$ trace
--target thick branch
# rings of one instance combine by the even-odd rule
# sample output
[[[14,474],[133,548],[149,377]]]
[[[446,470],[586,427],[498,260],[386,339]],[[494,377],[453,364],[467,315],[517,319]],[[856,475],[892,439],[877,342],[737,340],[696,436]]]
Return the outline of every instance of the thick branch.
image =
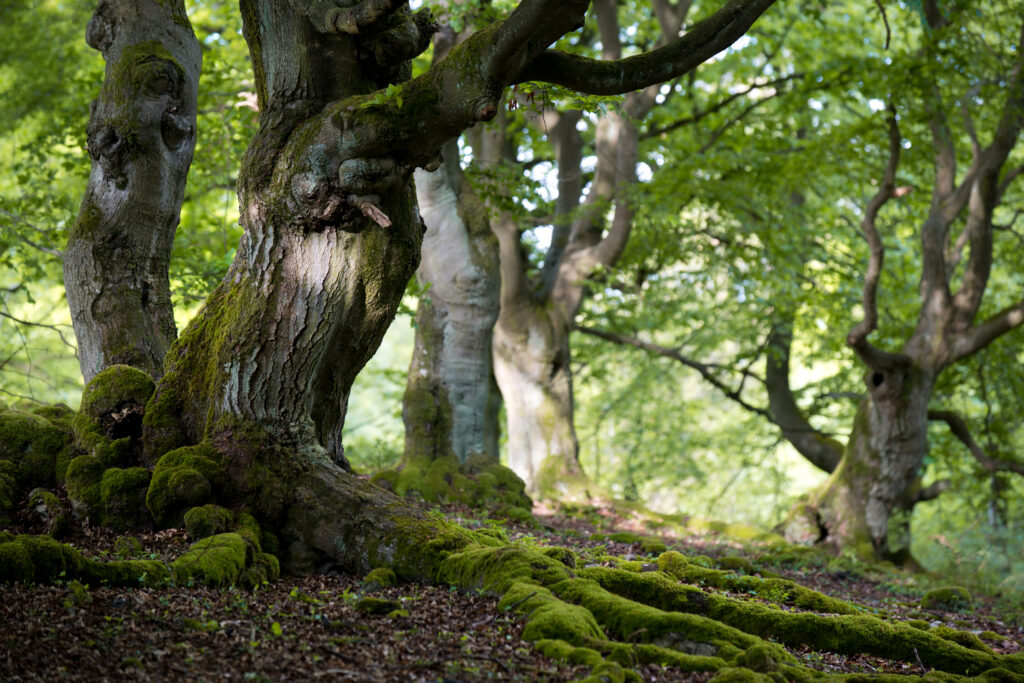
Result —
[[[1000,336],[1020,326],[1024,321],[1024,301],[1020,301],[981,323],[972,327],[953,341],[952,346],[951,363],[965,358],[984,348]]]
[[[951,431],[967,448],[971,454],[987,472],[1010,471],[1024,476],[1024,465],[991,457],[985,451],[972,436],[965,420],[957,412],[945,410],[928,410],[928,416],[930,420],[946,422]]]
[[[842,457],[845,448],[839,442],[815,429],[807,420],[797,404],[790,385],[790,352],[792,341],[792,329],[790,324],[774,324],[768,338],[765,383],[768,394],[772,422],[779,427],[783,435],[801,455],[817,467],[827,472],[832,472]]]
[[[611,62],[589,59],[553,50],[544,52],[517,75],[516,82],[535,80],[558,84],[584,93],[610,95],[635,91],[656,83],[666,82],[688,72],[731,45],[747,31],[756,19],[774,4],[775,0],[731,0],[728,4],[713,15],[695,26],[683,36],[662,47],[646,53]]]

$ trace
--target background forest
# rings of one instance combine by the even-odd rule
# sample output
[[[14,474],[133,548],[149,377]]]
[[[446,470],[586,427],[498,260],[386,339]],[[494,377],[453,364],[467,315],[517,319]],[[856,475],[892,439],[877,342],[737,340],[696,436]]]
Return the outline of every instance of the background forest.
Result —
[[[817,434],[846,442],[864,386],[863,369],[846,336],[864,314],[862,298],[870,254],[861,223],[891,158],[891,123],[899,121],[900,164],[876,225],[887,255],[879,282],[877,348],[896,350],[916,325],[923,257],[918,230],[933,204],[933,133],[925,104],[946,110],[951,148],[965,153],[986,142],[1000,115],[1006,84],[1000,64],[1015,48],[1020,2],[952,3],[980,18],[926,64],[916,58],[929,25],[921,2],[887,2],[885,16],[870,1],[779,2],[739,42],[694,73],[660,87],[639,118],[629,97],[582,97],[557,87],[523,84],[511,94],[491,129],[501,128],[506,153],[500,164],[482,160],[479,130],[460,138],[457,154],[468,183],[493,211],[518,218],[524,279],[538,292],[566,244],[558,227],[588,211],[613,212],[608,197],[566,207],[569,187],[582,197],[598,184],[600,121],[618,115],[635,127],[638,164],[625,192],[636,208],[622,252],[586,277],[570,343],[580,464],[597,488],[663,512],[771,526],[781,521],[798,497],[827,478],[785,436],[769,385],[784,356],[795,410]],[[0,54],[0,398],[7,405],[61,402],[77,407],[83,389],[61,274],[62,254],[88,178],[86,122],[103,73],[103,58],[81,40],[93,8],[88,3],[3,3]],[[1021,335],[1008,333],[941,373],[928,406],[961,415],[973,435],[974,453],[944,420],[930,422],[922,483],[946,491],[895,516],[890,533],[909,530],[912,554],[929,569],[1003,588],[1024,590],[1024,514]],[[240,238],[234,174],[259,117],[236,3],[195,2],[186,5],[203,50],[197,147],[171,261],[171,284],[179,330],[223,277]],[[401,314],[353,389],[345,432],[346,454],[357,471],[373,473],[396,465],[403,452],[402,400],[416,329],[415,310],[432,285],[423,275],[411,283]],[[1019,149],[1010,158],[1002,203],[994,210],[993,265],[983,312],[987,316],[1019,300],[1024,289],[1024,227],[1014,224],[1023,211]],[[644,6],[617,2],[619,48],[625,56],[657,42],[658,24]],[[449,25],[456,35],[515,5],[501,0],[480,11],[476,3],[450,3]],[[605,50],[599,26],[589,24],[570,47],[589,56]],[[578,135],[579,160],[566,160],[557,135],[569,125]],[[679,2],[697,16],[710,10]]]

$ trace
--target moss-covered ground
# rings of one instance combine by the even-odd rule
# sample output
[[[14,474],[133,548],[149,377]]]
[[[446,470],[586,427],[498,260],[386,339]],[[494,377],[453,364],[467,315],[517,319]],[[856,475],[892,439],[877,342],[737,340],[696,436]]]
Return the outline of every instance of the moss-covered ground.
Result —
[[[658,520],[630,508],[550,510],[529,524],[495,518],[463,506],[434,508],[452,520],[509,545],[469,548],[448,558],[435,585],[397,583],[386,569],[358,577],[333,572],[264,583],[262,576],[243,585],[212,587],[186,578],[146,577],[120,587],[106,586],[104,579],[0,585],[0,679],[21,675],[81,679],[130,676],[188,679],[219,677],[258,679],[346,675],[357,680],[720,680],[856,680],[888,674],[944,681],[988,673],[983,680],[1024,680],[1024,632],[1013,614],[988,597],[972,594],[970,604],[936,606],[928,592],[946,587],[940,578],[900,573],[890,567],[870,567],[752,538],[749,530],[675,520]],[[107,529],[73,527],[64,538],[84,553],[105,562],[181,563],[196,535],[217,531],[206,543],[229,547],[253,529],[210,507],[206,530],[141,531],[130,537]],[[43,532],[26,511],[9,528],[15,532]]]

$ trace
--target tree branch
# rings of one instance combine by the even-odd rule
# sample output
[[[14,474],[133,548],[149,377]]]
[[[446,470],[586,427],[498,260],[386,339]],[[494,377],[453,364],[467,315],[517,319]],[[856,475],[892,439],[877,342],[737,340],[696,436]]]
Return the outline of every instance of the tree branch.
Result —
[[[711,372],[712,366],[689,358],[674,350],[649,342],[632,337],[594,328],[583,326],[576,326],[576,330],[582,333],[597,337],[616,344],[634,347],[662,357],[677,361],[685,366],[695,370],[710,384],[721,391],[728,398],[744,409],[774,422],[772,416],[769,411],[746,402],[737,391],[730,387],[720,380]]]
[[[945,410],[928,410],[928,420],[943,421],[947,424],[951,431],[967,448],[971,454],[987,472],[1010,471],[1024,476],[1024,465],[991,457],[985,451],[974,439],[965,420],[957,412]]]
[[[662,47],[642,54],[611,62],[585,58],[550,49],[529,63],[515,78],[514,82],[541,81],[557,84],[585,93],[600,95],[620,94],[642,89],[650,85],[668,81],[688,72],[731,45],[745,33],[759,16],[774,4],[775,0],[731,0],[727,5],[680,37]]]
[[[987,319],[983,322],[973,326],[953,340],[952,344],[951,363],[961,360],[975,353],[994,341],[998,337],[1020,326],[1024,321],[1024,299]]]
[[[890,102],[888,106],[889,118],[889,159],[878,190],[867,206],[861,227],[870,250],[869,263],[864,279],[863,300],[864,317],[847,335],[847,343],[867,365],[873,368],[888,367],[903,360],[901,356],[881,351],[867,341],[867,336],[877,328],[878,319],[877,306],[877,292],[884,261],[884,246],[876,226],[877,217],[882,206],[892,198],[901,149],[901,137],[894,106]]]
[[[843,455],[844,447],[838,441],[818,431],[809,423],[797,404],[790,385],[790,353],[792,342],[792,321],[774,323],[768,337],[768,351],[766,360],[765,383],[769,400],[770,420],[781,429],[782,434],[800,454],[817,467],[827,472],[833,472]]]

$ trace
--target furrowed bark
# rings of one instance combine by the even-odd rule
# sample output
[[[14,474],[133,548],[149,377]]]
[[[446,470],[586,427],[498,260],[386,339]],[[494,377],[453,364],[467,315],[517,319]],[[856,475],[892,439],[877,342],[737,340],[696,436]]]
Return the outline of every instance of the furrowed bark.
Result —
[[[87,29],[87,40],[106,60],[105,80],[98,98],[92,103],[88,128],[88,146],[92,167],[86,193],[64,256],[64,280],[78,345],[82,373],[86,381],[113,364],[133,365],[156,378],[163,374],[163,358],[176,335],[168,276],[170,254],[196,140],[197,87],[202,55],[181,1],[159,2],[152,0],[103,0],[98,6]]]

